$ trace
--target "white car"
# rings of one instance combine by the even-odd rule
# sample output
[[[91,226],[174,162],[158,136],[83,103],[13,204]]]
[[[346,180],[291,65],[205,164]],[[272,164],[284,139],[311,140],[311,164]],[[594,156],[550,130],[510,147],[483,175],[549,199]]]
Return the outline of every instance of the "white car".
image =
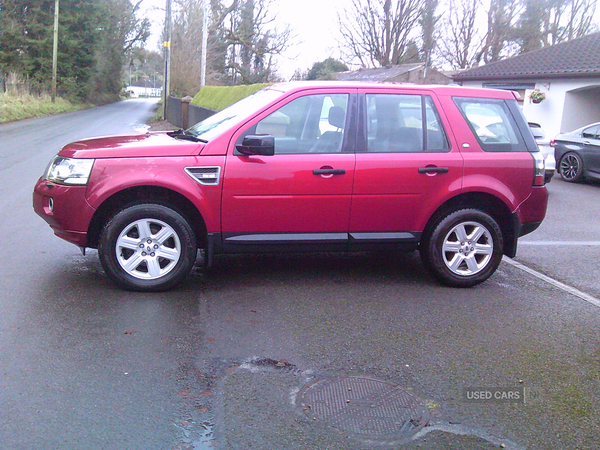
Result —
[[[537,144],[544,157],[545,163],[545,182],[549,183],[554,175],[556,170],[556,164],[554,148],[550,144],[551,140],[547,138],[545,133],[539,124],[529,122],[529,126]]]

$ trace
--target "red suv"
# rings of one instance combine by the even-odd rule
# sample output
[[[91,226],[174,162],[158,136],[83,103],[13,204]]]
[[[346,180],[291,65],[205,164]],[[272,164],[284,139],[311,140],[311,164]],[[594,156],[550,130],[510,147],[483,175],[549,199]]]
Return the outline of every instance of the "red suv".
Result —
[[[56,235],[83,248],[97,248],[103,267],[110,278],[126,289],[149,291],[171,288],[188,274],[195,262],[198,249],[204,249],[208,265],[215,254],[248,252],[353,251],[387,248],[420,252],[423,261],[437,279],[448,285],[468,288],[492,276],[504,255],[515,256],[519,237],[538,228],[545,215],[548,194],[544,184],[544,161],[512,92],[454,87],[343,83],[294,83],[269,86],[186,130],[89,139],[66,145],[52,161],[35,187],[33,198],[34,210],[49,223]]]

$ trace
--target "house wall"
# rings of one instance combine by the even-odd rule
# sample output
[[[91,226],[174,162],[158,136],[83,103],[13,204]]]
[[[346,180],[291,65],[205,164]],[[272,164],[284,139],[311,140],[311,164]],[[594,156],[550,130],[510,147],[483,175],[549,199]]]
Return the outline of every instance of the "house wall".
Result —
[[[523,112],[528,121],[540,124],[549,138],[553,138],[561,132],[567,132],[591,123],[600,121],[600,76],[599,78],[561,79],[539,80],[535,81],[535,87],[546,94],[546,99],[537,105],[528,100],[531,90],[526,90],[523,105]],[[463,82],[463,86],[482,87],[484,82],[478,81]],[[510,84],[511,80],[505,80],[505,84]]]

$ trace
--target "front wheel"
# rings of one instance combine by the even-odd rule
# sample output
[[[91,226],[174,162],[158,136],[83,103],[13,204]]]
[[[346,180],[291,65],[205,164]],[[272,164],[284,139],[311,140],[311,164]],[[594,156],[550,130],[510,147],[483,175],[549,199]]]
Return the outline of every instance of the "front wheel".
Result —
[[[578,154],[573,152],[569,152],[562,157],[559,166],[559,171],[563,179],[568,182],[576,182],[582,180],[583,168],[583,162],[581,158]]]
[[[503,252],[503,239],[501,229],[495,220],[485,212],[474,209],[463,209],[451,213],[440,218],[422,240],[420,250],[422,260],[435,277],[444,284],[455,287],[470,287],[478,284],[488,279],[495,271],[500,263]]]
[[[160,291],[172,287],[188,274],[194,264],[197,252],[195,235],[189,224],[182,215],[168,207],[156,204],[140,204],[128,207],[118,213],[106,224],[101,235],[98,250],[101,263],[108,276],[125,289],[140,291]]]

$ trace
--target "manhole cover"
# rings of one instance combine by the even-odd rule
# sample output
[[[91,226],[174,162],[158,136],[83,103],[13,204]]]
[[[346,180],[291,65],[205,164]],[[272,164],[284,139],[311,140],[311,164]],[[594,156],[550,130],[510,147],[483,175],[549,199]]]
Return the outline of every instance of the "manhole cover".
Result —
[[[368,440],[396,442],[407,439],[429,422],[429,411],[422,401],[412,394],[391,383],[371,378],[347,376],[320,380],[306,386],[299,394],[299,403],[307,413],[315,419],[324,421],[337,430]]]

